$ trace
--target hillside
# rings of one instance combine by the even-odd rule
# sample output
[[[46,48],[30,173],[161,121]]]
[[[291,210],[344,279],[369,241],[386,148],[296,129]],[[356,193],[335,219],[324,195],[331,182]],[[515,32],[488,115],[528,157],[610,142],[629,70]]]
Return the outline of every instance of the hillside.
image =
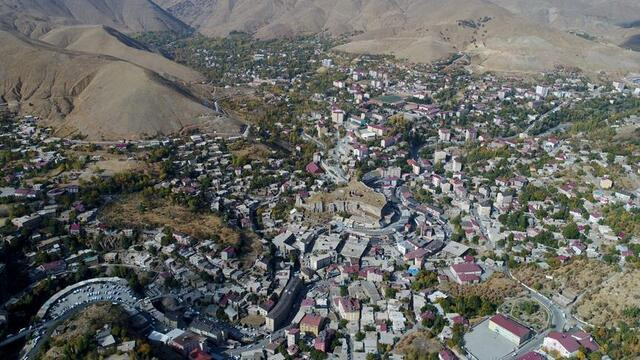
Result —
[[[57,28],[40,37],[42,41],[65,49],[110,56],[147,68],[165,77],[173,78],[192,83],[202,81],[202,76],[195,71],[172,61],[158,54],[149,51],[145,46],[112,28],[103,26],[88,26],[73,26]]]
[[[98,140],[136,139],[154,135],[174,133],[185,127],[208,122],[200,116],[213,113],[187,90],[152,71],[124,61],[108,57],[60,49],[48,44],[0,30],[0,50],[4,55],[0,75],[0,100],[8,102],[23,113],[38,115],[45,119],[47,124],[55,127],[59,135],[79,134]],[[224,122],[215,124],[219,126],[225,126]]]
[[[0,27],[9,30],[16,30],[27,35],[38,37],[55,27],[62,25],[77,25],[82,24],[110,26],[124,32],[159,31],[185,32],[191,30],[184,23],[176,19],[150,0],[42,0],[0,0]]]
[[[588,38],[600,39],[622,45],[640,36],[640,2],[633,0],[539,0],[534,2],[526,0],[489,0],[515,13],[533,20],[538,23],[562,30],[579,33]]]
[[[231,31],[244,31],[261,38],[271,38],[326,31],[335,35],[359,32],[350,42],[337,49],[360,53],[389,53],[415,61],[431,61],[459,51],[471,52],[474,65],[481,71],[537,72],[560,64],[579,67],[590,72],[606,71],[613,73],[625,73],[640,66],[640,55],[632,53],[606,41],[594,42],[536,21],[523,12],[522,16],[486,0],[227,0],[214,1],[197,0],[158,0],[158,4],[177,17],[208,36],[225,36]]]

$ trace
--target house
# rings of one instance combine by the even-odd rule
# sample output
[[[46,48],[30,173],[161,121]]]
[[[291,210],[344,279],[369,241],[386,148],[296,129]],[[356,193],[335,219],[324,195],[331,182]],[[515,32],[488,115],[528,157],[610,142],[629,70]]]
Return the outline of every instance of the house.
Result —
[[[74,223],[69,226],[69,234],[73,235],[77,235],[76,236],[80,234],[81,228],[80,224],[76,223]]]
[[[111,327],[108,323],[102,328],[96,331],[95,339],[100,348],[104,350],[115,347],[116,342],[114,337],[111,333]]]
[[[323,173],[322,169],[316,163],[312,162],[310,162],[305,168],[308,173],[312,175],[319,175]]]
[[[466,284],[479,283],[481,279],[480,277],[482,273],[482,268],[474,263],[458,263],[460,264],[455,264],[450,267],[450,272],[454,275],[454,279],[460,284]]]
[[[287,346],[289,347],[294,346],[297,344],[299,337],[300,333],[300,329],[293,327],[286,329],[285,333],[287,341]]]
[[[525,354],[518,358],[518,360],[546,360],[547,358],[545,356],[533,351]]]
[[[520,345],[530,337],[531,331],[527,328],[521,325],[507,317],[503,315],[499,314],[490,318],[488,327],[491,330],[499,334],[515,344]]]
[[[408,161],[407,159],[407,164],[412,167],[412,171],[415,175],[419,175],[421,170],[421,169],[418,163],[413,159],[409,159]]]
[[[223,260],[229,260],[236,257],[236,250],[232,247],[227,247],[222,251],[220,255]]]
[[[315,349],[324,353],[328,352],[330,349],[331,343],[333,339],[334,335],[334,330],[328,329],[320,332],[314,341],[314,347]]]
[[[316,336],[320,333],[323,327],[325,320],[322,316],[314,314],[306,314],[302,319],[299,324],[300,331],[303,333],[310,333]]]
[[[360,317],[360,312],[361,308],[359,300],[353,298],[347,297],[338,298],[336,302],[338,307],[339,313],[342,318],[349,321],[359,321]]]
[[[46,273],[48,275],[53,274],[57,274],[66,270],[66,264],[64,260],[57,260],[47,263],[41,264],[37,269],[42,272]]]
[[[169,345],[181,353],[185,356],[187,356],[195,350],[198,349],[203,349],[203,345],[206,339],[190,331],[186,331],[172,340],[170,341]]]
[[[585,351],[597,351],[599,348],[598,344],[594,341],[590,334],[581,331],[572,334],[553,331],[546,336],[543,341],[543,348],[552,351],[556,351],[563,357],[568,358],[576,356],[582,347]]]
[[[450,350],[445,348],[439,352],[438,357],[439,360],[456,360],[459,358]]]
[[[438,130],[439,140],[447,142],[451,140],[451,134],[450,130],[445,128],[442,128]]]

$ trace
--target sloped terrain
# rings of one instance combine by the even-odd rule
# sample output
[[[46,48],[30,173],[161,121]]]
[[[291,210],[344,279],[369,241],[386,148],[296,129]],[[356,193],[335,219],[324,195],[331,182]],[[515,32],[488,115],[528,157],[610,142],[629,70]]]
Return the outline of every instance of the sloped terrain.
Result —
[[[165,58],[161,55],[151,52],[142,44],[110,27],[86,25],[88,26],[73,26],[56,28],[39,39],[43,41],[61,48],[115,57],[144,67],[164,76],[190,82],[202,81],[202,76],[195,71]]]
[[[156,31],[163,31],[184,32],[189,31],[189,27],[169,14],[153,2],[148,0],[12,0],[0,0],[0,25],[5,29],[15,30],[34,37],[38,37],[55,27],[62,25],[74,25],[83,24],[106,25],[125,32]]]
[[[95,140],[134,139],[161,134],[174,133],[187,126],[192,126],[206,121],[201,116],[213,113],[201,101],[179,85],[164,78],[152,71],[118,59],[56,48],[51,45],[0,30],[0,51],[4,54],[0,68],[0,97],[23,113],[39,115],[57,129],[59,135],[79,134]]]
[[[628,38],[636,34],[640,34],[640,2],[633,0],[538,0],[534,1],[524,0],[489,0],[515,13],[533,20],[537,23],[550,26],[557,29],[579,33],[588,38],[593,37],[607,40],[614,43],[619,44]]]

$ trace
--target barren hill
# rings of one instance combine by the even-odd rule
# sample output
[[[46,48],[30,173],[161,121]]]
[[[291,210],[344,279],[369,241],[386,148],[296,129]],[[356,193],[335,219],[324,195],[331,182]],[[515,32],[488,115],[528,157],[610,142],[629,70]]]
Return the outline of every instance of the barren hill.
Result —
[[[188,82],[195,82],[202,81],[202,76],[195,71],[172,61],[158,54],[149,51],[145,46],[112,28],[103,26],[82,25],[56,28],[39,39],[43,41],[61,48],[115,57],[149,69],[167,78],[173,78]]]
[[[53,28],[62,25],[73,25],[84,24],[109,26],[125,32],[154,31],[164,31],[185,32],[190,28],[172,16],[150,0],[0,0],[0,26],[5,29],[17,30],[24,34],[38,37]]]
[[[0,30],[0,51],[3,55],[0,65],[0,101],[16,106],[24,113],[40,115],[62,135],[81,134],[91,139],[135,139],[153,135],[174,133],[185,127],[207,122],[200,116],[213,113],[187,90],[152,71],[119,59],[57,48],[52,45]]]
[[[591,72],[602,71],[624,73],[640,67],[640,56],[607,41],[591,41],[537,21],[522,11],[523,16],[487,0],[216,0],[156,0],[168,11],[206,35],[223,36],[234,30],[247,32],[262,38],[280,37],[303,33],[329,32],[333,34],[360,33],[338,49],[355,52],[390,53],[416,61],[430,61],[460,51],[471,52],[474,65],[481,70],[512,71],[539,71],[558,65],[576,66]],[[514,2],[519,0],[496,0],[496,2]],[[579,0],[595,2],[599,0]]]
[[[601,39],[626,46],[624,42],[633,41],[634,37],[640,37],[640,2],[636,0],[538,0],[534,1],[526,0],[490,0],[491,2],[504,7],[515,13],[533,20],[540,24],[547,25],[562,30],[578,33],[588,38]]]

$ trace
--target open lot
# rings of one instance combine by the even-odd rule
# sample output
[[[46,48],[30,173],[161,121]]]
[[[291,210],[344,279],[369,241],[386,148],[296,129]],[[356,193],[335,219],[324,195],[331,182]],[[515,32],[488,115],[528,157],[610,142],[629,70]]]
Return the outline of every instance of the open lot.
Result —
[[[465,347],[477,360],[496,360],[504,357],[517,348],[515,344],[488,328],[489,319],[486,319],[464,335]]]
[[[586,293],[579,301],[576,305],[575,311],[581,319],[598,326],[606,325],[611,326],[616,324],[620,320],[630,321],[629,317],[623,314],[624,310],[629,308],[636,307],[640,304],[640,270],[635,270],[618,274],[597,288]]]
[[[144,211],[140,211],[139,206],[142,201],[142,195],[131,195],[123,198],[107,206],[102,213],[103,220],[111,224],[136,227],[142,224],[153,227],[165,226],[199,239],[206,239],[217,233],[224,245],[240,245],[240,236],[230,228],[226,227],[220,218],[214,214],[206,214],[194,213],[183,207],[170,204],[169,201],[157,200]]]
[[[403,354],[407,357],[411,357],[413,355],[417,355],[412,358],[417,358],[421,355],[429,353],[436,353],[440,351],[442,347],[437,338],[429,336],[427,331],[418,331],[407,336],[398,343],[395,351],[399,353]]]
[[[490,280],[478,284],[462,285],[452,282],[440,283],[439,288],[444,291],[450,293],[454,296],[470,296],[474,295],[500,302],[507,298],[517,296],[523,293],[523,288],[517,282],[498,272],[494,272],[489,279]]]
[[[541,291],[547,295],[552,296],[560,291],[577,295],[588,289],[598,285],[614,272],[612,267],[602,262],[594,260],[577,259],[553,269],[544,270],[533,264],[519,268],[513,272],[515,277],[531,287],[541,287]]]

